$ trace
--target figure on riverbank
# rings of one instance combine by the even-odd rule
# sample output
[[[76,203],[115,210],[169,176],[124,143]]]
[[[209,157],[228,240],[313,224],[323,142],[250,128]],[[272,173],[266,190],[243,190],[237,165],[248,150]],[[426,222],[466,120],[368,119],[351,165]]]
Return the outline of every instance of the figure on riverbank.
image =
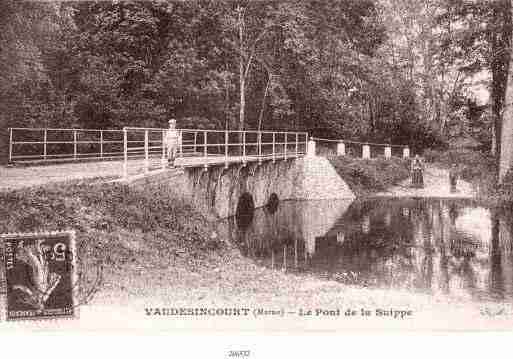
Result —
[[[418,188],[423,188],[424,186],[423,173],[424,167],[423,163],[421,159],[417,154],[413,160],[412,160],[411,164],[411,168],[412,186]]]
[[[179,132],[176,128],[176,120],[172,118],[169,122],[169,128],[166,134],[166,140],[165,138],[167,152],[168,162],[169,167],[174,167],[179,144],[180,136]]]
[[[449,171],[450,193],[451,192],[452,193],[456,192],[457,188],[457,183],[459,174],[458,173],[458,168],[456,164],[452,164],[452,165]]]

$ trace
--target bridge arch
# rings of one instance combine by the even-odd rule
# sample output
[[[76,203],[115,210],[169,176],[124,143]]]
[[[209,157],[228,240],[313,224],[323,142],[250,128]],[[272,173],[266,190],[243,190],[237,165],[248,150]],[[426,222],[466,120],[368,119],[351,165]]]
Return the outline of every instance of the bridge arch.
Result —
[[[168,183],[171,191],[176,192],[181,197],[191,198],[195,205],[206,214],[213,215],[218,218],[226,218],[240,213],[244,209],[266,207],[269,203],[271,211],[278,201],[287,200],[354,199],[354,194],[325,157],[306,157],[285,161],[267,161],[259,165],[251,163],[243,164],[232,163],[227,169],[223,166],[209,166],[206,170],[202,167],[196,167],[184,168],[182,174],[176,174],[172,171],[163,171],[153,175],[139,178],[131,181],[131,185],[141,185],[146,186],[150,183]],[[246,220],[252,217],[245,215]]]
[[[277,211],[279,204],[279,199],[278,195],[274,192],[269,196],[269,198],[267,202],[266,207],[269,213],[273,214]]]
[[[255,207],[255,203],[252,195],[248,192],[244,192],[239,198],[237,203],[236,214],[235,214],[238,227],[242,229],[247,228],[251,223],[254,215]]]

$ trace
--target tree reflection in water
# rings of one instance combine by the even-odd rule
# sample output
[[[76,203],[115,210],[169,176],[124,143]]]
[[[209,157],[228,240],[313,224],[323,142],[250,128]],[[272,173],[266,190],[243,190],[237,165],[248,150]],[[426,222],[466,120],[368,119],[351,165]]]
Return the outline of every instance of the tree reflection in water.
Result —
[[[237,243],[243,254],[268,267],[293,272],[310,272],[322,277],[360,286],[384,288],[401,288],[428,293],[470,298],[474,300],[509,300],[513,298],[513,267],[511,230],[512,218],[497,210],[490,210],[469,200],[413,199],[377,199],[352,203],[345,201],[284,201],[271,211],[267,208],[255,210],[250,225],[238,226],[235,218],[226,220],[219,225],[232,242]]]

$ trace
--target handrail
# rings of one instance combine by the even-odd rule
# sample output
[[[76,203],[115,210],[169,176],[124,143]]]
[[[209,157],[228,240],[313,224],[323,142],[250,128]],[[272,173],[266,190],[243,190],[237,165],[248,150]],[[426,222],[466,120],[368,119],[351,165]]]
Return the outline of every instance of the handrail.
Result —
[[[127,126],[121,129],[42,128],[27,128],[15,127],[9,128],[9,163],[22,162],[26,163],[35,162],[74,161],[118,159],[123,161],[123,176],[127,177],[130,168],[128,161],[137,158],[144,158],[144,172],[155,166],[152,161],[157,160],[159,168],[167,167],[168,147],[166,138],[170,129],[166,128],[136,127]],[[206,166],[213,163],[224,163],[226,167],[231,162],[240,162],[287,159],[314,153],[308,146],[309,141],[337,143],[337,154],[342,151],[345,156],[345,144],[362,144],[362,158],[370,158],[369,146],[385,146],[384,156],[388,159],[391,155],[391,148],[403,148],[403,157],[409,157],[409,146],[356,141],[328,139],[315,137],[309,138],[308,133],[303,131],[239,130],[197,129],[182,128],[176,129],[178,144],[177,156],[181,166],[200,164]],[[196,158],[196,163],[190,158]]]
[[[308,135],[307,131],[285,131],[255,130],[227,130],[205,129],[197,129],[181,128],[177,128],[176,131],[187,132],[191,132],[206,133],[204,132],[213,133],[224,133],[227,131],[230,133],[247,133],[256,134],[260,133],[265,134],[270,134],[274,133],[279,134],[296,134],[296,133],[304,135]],[[128,131],[146,131],[144,130],[153,131],[166,131],[169,129],[164,128],[140,127],[122,127]]]
[[[47,128],[43,127],[31,128],[13,127],[9,129],[9,163],[35,163],[94,160],[119,159],[123,161],[123,175],[126,176],[133,166],[140,166],[140,163],[133,162],[134,157],[144,159],[143,167],[145,172],[154,166],[153,160],[158,160],[161,169],[167,165],[167,149],[166,138],[169,128],[135,127],[127,126],[121,129]],[[191,157],[195,157],[198,163],[210,163],[217,161],[227,164],[234,161],[243,162],[251,161],[276,160],[306,155],[308,132],[240,130],[230,130],[181,128],[176,130],[179,134],[179,148],[176,156],[186,165]]]
[[[217,164],[227,166],[232,162],[246,163],[252,161],[259,161],[292,158],[305,155],[307,150],[308,132],[240,130],[217,130],[181,128],[177,129],[133,127],[124,127],[123,131],[126,137],[130,134],[144,134],[144,141],[134,141],[126,140],[125,149],[126,153],[134,151],[144,151],[144,173],[150,172],[152,156],[149,143],[159,143],[159,139],[155,140],[147,140],[150,136],[156,133],[160,136],[160,146],[154,146],[153,149],[162,149],[161,153],[153,153],[153,158],[160,156],[160,168],[167,168],[169,158],[169,149],[166,138],[170,130],[176,132],[176,145],[175,163],[179,166],[201,166],[205,167]],[[129,178],[128,156],[125,155],[123,178]]]
[[[58,157],[60,161],[71,160],[99,160],[119,158],[123,157],[123,151],[120,147],[123,143],[123,139],[115,137],[122,134],[123,130],[107,129],[60,128],[29,128],[13,127],[8,129],[9,133],[9,163],[20,162],[55,162]],[[21,140],[16,140],[21,136]]]
[[[52,131],[73,131],[92,132],[119,132],[123,130],[119,129],[95,129],[73,128],[32,128],[14,127],[10,127],[9,130],[15,130],[36,131],[45,131],[43,130]]]
[[[340,139],[336,140],[332,139],[328,139],[322,138],[312,137],[312,140],[317,141],[329,142],[342,143],[355,144],[366,145],[383,146],[396,147],[401,148],[408,147],[408,145],[393,145],[389,143],[381,143],[365,142],[355,141]]]

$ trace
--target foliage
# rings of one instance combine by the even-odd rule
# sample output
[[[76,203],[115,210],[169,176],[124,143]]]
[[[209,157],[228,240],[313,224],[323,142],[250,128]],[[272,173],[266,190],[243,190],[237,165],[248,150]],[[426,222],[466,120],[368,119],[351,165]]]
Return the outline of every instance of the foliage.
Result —
[[[429,149],[423,152],[422,156],[427,162],[436,163],[444,167],[448,168],[455,164],[459,167],[460,173],[463,179],[468,181],[472,181],[479,178],[483,174],[488,173],[494,176],[494,158],[488,154],[481,152],[468,149],[447,149],[442,151]]]

